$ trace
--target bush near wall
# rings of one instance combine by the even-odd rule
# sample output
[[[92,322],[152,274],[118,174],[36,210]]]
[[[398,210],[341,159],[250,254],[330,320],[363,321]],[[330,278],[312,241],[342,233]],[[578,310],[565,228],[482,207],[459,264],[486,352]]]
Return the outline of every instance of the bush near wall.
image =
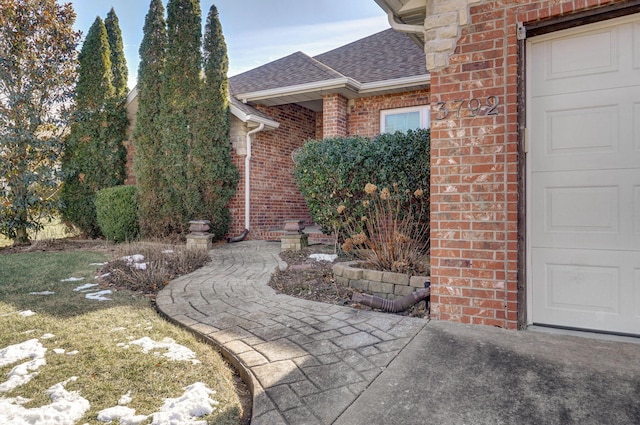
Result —
[[[137,214],[137,190],[135,186],[116,186],[100,190],[96,194],[95,199],[95,203],[97,219],[98,224],[103,234],[108,240],[112,240],[116,242],[131,241],[137,238],[139,232],[139,228]]]
[[[338,206],[343,205],[358,217],[364,212],[361,203],[365,197],[364,188],[367,183],[372,183],[381,188],[397,184],[399,192],[411,194],[417,189],[422,189],[425,197],[429,197],[430,167],[430,130],[417,130],[404,133],[383,134],[371,139],[359,137],[334,138],[317,141],[307,141],[294,157],[294,175],[298,186],[307,203],[311,215],[316,223],[320,225],[325,233],[336,232],[340,230],[342,220],[337,212]]]

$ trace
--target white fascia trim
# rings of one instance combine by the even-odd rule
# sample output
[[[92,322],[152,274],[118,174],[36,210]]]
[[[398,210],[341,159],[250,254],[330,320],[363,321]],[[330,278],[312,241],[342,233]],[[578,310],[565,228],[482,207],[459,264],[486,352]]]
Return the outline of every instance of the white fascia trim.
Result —
[[[244,113],[244,112],[234,105],[230,103],[230,111],[232,114],[243,122],[248,123],[254,123],[257,125],[263,124],[268,129],[275,129],[279,128],[279,123],[275,121],[262,117]]]
[[[297,95],[320,90],[333,90],[343,88],[348,88],[358,93],[361,84],[351,78],[343,77],[334,79],[296,85],[252,92],[235,94],[235,98],[245,103],[251,101],[257,101],[276,97]]]
[[[430,85],[431,78],[430,74],[424,74],[415,76],[399,78],[397,79],[377,81],[362,84],[358,93],[364,94],[379,91],[392,89],[407,88],[420,85]]]
[[[268,99],[276,97],[297,95],[321,90],[324,91],[346,88],[354,92],[354,94],[365,94],[374,92],[408,87],[420,85],[429,85],[431,77],[429,74],[420,75],[389,80],[385,80],[366,83],[360,83],[353,79],[346,77],[323,81],[273,89],[244,93],[236,94],[235,97],[244,103],[251,101],[256,101]]]

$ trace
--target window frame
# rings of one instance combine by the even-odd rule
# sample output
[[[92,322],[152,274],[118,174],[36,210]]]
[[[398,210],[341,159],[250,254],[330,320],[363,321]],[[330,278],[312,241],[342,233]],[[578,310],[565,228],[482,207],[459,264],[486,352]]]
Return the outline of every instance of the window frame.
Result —
[[[387,115],[392,115],[415,112],[419,112],[420,129],[430,129],[430,105],[418,105],[416,106],[406,107],[386,109],[380,110],[380,134],[387,133],[385,129],[385,119]]]

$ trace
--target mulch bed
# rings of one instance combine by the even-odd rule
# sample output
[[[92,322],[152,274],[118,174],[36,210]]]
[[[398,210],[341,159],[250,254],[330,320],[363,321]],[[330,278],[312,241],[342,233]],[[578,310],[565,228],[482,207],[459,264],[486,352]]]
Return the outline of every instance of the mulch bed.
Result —
[[[367,306],[351,302],[351,297],[354,289],[342,285],[335,281],[333,277],[332,268],[335,262],[318,261],[308,257],[312,254],[334,254],[334,246],[317,244],[310,246],[299,251],[285,251],[280,253],[280,257],[289,265],[285,271],[277,271],[273,276],[269,284],[273,288],[279,292],[296,297],[314,301],[347,306],[364,310],[375,310]],[[397,313],[387,313],[415,317],[427,317],[426,302],[422,301],[405,311]],[[339,256],[336,262],[350,261],[354,259],[343,256]]]

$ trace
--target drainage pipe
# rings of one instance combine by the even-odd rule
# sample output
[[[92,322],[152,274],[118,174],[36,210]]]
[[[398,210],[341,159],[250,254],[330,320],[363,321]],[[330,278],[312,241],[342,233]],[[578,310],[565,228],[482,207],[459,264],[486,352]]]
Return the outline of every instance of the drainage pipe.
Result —
[[[428,286],[425,288],[419,289],[411,294],[394,300],[390,300],[380,297],[356,292],[352,294],[352,302],[356,302],[370,307],[394,313],[400,312],[405,310],[417,303],[427,298],[430,294],[430,287]]]
[[[228,243],[243,241],[249,232],[250,224],[250,174],[251,172],[250,163],[252,155],[252,136],[264,129],[265,125],[264,123],[260,123],[258,127],[248,132],[246,136],[246,145],[245,168],[245,227],[241,235],[234,237],[227,238]]]

